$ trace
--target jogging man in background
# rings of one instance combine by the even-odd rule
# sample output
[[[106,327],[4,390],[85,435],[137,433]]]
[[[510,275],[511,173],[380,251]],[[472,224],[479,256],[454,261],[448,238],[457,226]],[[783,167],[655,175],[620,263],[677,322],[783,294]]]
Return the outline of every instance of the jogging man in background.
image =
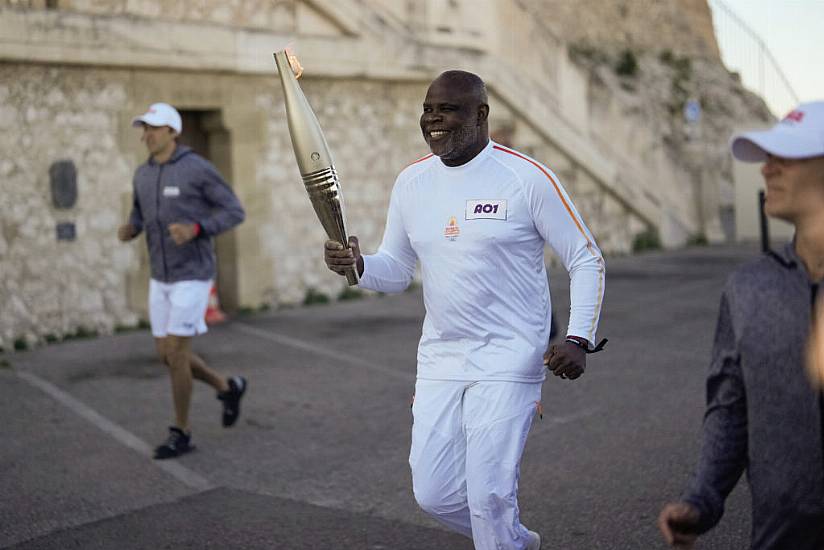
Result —
[[[177,144],[176,139],[182,130],[182,120],[177,110],[165,103],[154,103],[146,113],[135,118],[132,125],[143,129],[142,139],[151,155],[148,161],[137,168],[133,183],[133,206],[128,224],[118,227],[118,238],[125,243],[145,231],[151,269],[149,288],[149,312],[151,328],[159,357],[168,367],[171,380],[175,419],[166,441],[155,449],[155,459],[173,458],[192,449],[189,413],[193,377],[212,386],[223,404],[222,424],[228,428],[235,423],[240,412],[240,401],[247,387],[246,379],[239,376],[224,378],[206,365],[202,358],[192,352],[191,337],[207,332],[204,316],[216,270],[212,238],[242,222],[245,216],[243,208],[234,193],[211,163],[185,146]]]

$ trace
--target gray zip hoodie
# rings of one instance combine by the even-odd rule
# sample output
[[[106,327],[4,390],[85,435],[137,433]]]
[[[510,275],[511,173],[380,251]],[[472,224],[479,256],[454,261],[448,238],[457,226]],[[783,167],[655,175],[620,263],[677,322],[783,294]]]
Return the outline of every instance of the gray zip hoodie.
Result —
[[[153,279],[167,283],[185,280],[209,280],[215,277],[215,256],[212,243],[212,237],[244,221],[245,213],[238,199],[213,165],[186,146],[178,145],[170,159],[161,165],[150,159],[136,170],[133,182],[133,206],[129,221],[138,232],[145,231]],[[199,235],[183,245],[177,245],[172,239],[167,226],[173,223],[198,223],[201,228]]]
[[[746,469],[752,500],[752,531],[751,548],[755,550],[824,550],[824,396],[812,387],[805,370],[805,355],[817,285],[812,283],[791,242],[779,253],[770,253],[740,268],[730,277],[723,292],[711,363],[707,380],[707,407],[703,427],[703,442],[698,468],[683,498],[698,508],[701,514],[699,532],[704,532],[717,524],[723,513],[725,500]]]

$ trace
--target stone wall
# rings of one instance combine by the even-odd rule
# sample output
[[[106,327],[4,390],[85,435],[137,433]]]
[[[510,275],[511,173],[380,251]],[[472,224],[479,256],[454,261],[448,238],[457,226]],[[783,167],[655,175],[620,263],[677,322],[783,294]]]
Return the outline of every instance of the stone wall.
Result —
[[[490,99],[490,128],[494,138],[531,156],[549,167],[558,177],[594,236],[600,248],[610,254],[626,254],[631,252],[634,237],[649,228],[649,223],[639,216],[637,211],[626,204],[626,198],[606,191],[601,183],[579,162],[551,143],[531,125],[531,121],[520,115],[493,93]],[[548,257],[555,261],[553,254],[548,250]]]
[[[4,305],[0,314],[0,348],[8,348],[19,338],[31,343],[52,336],[65,336],[79,329],[105,331],[137,322],[136,312],[143,316],[147,270],[144,238],[125,246],[115,239],[115,230],[128,213],[133,169],[146,158],[138,143],[139,133],[129,127],[130,117],[146,108],[144,85],[164,94],[163,74],[149,81],[128,71],[0,64],[0,124],[16,130],[0,136],[4,157],[0,165],[0,191],[3,197],[0,220],[0,297]],[[223,91],[224,109],[230,98],[241,99],[233,90],[255,90],[251,106],[264,123],[252,174],[232,182],[250,216],[238,230],[241,242],[238,255],[243,307],[300,302],[309,288],[334,296],[343,288],[343,280],[327,271],[321,261],[323,234],[303,188],[291,149],[280,88],[275,78],[221,76],[218,80],[192,76],[191,90],[199,88],[204,79]],[[314,104],[336,158],[345,191],[352,233],[359,234],[367,251],[379,245],[389,193],[396,174],[425,151],[416,125],[423,84],[411,84],[303,79],[302,85]],[[78,201],[72,209],[60,210],[52,206],[48,173],[51,162],[70,158],[78,168]],[[57,241],[55,225],[62,221],[75,222],[77,230],[75,241]],[[169,87],[181,86],[173,75],[165,75]],[[243,128],[234,128],[235,142],[243,141]],[[178,97],[192,106],[196,99],[178,92]]]
[[[603,0],[543,0],[536,2],[527,0],[523,3],[546,22],[558,35],[571,44],[607,50],[616,48],[655,51],[668,50],[677,55],[693,57],[703,57],[719,60],[720,56],[714,33],[711,13],[706,0],[616,0],[607,2]]]
[[[625,176],[637,178],[640,172],[649,176],[654,185],[645,187],[642,182],[632,185],[653,201],[658,211],[653,223],[665,247],[696,240],[714,242],[733,239],[735,232],[732,216],[734,198],[732,165],[727,143],[731,135],[740,128],[765,126],[773,119],[762,99],[750,92],[722,64],[714,34],[711,12],[706,0],[620,0],[616,2],[545,0],[521,4],[567,45],[575,65],[587,73],[587,123],[590,139],[604,156],[613,160]],[[686,101],[695,101],[703,110],[699,121],[687,122],[683,114]]]
[[[344,288],[344,280],[327,271],[320,260],[323,234],[301,184],[292,153],[281,94],[270,52],[299,37],[298,52],[308,69],[301,83],[327,135],[344,188],[350,231],[360,237],[364,252],[374,251],[380,242],[389,194],[398,171],[427,152],[418,127],[419,108],[429,80],[445,68],[461,67],[481,74],[490,86],[491,128],[496,136],[550,166],[559,176],[606,253],[630,253],[635,237],[651,228],[660,232],[664,246],[676,246],[717,223],[718,206],[731,177],[724,145],[732,124],[752,120],[759,107],[711,57],[703,57],[687,79],[681,55],[639,51],[637,76],[617,75],[609,52],[570,47],[533,8],[554,4],[503,0],[430,0],[412,3],[381,0],[204,1],[185,13],[167,0],[120,1],[60,0],[56,11],[37,0],[0,0],[0,32],[9,37],[0,55],[0,124],[16,130],[0,134],[0,304],[0,348],[71,334],[81,328],[108,331],[144,318],[148,272],[144,239],[124,246],[115,239],[115,230],[128,214],[133,169],[147,157],[129,120],[155,101],[168,101],[183,110],[206,112],[218,138],[213,158],[246,207],[248,220],[220,241],[233,265],[221,270],[221,289],[233,288],[232,306],[244,308],[299,303],[310,289],[334,297]],[[51,206],[48,173],[51,162],[69,158],[77,164],[80,199],[74,208],[62,211]],[[678,113],[687,94],[701,98],[705,108],[703,148],[696,148]],[[55,223],[75,222],[77,239],[57,242]],[[553,21],[576,16],[571,2],[559,2]],[[647,14],[649,21],[666,13],[657,3]],[[702,2],[674,1],[661,4],[689,3],[700,16]],[[459,25],[448,15],[464,13]],[[643,3],[625,2],[634,11]]]
[[[115,78],[105,71],[68,71],[56,68],[0,64],[0,125],[6,130],[0,134],[0,195],[2,199],[0,220],[0,347],[9,348],[15,340],[22,339],[30,344],[40,338],[70,334],[82,327],[88,330],[110,330],[118,324],[134,324],[136,317],[129,307],[124,290],[124,276],[135,260],[133,251],[118,245],[114,231],[121,219],[119,195],[131,180],[131,170],[116,140],[121,121],[118,115],[126,96],[123,74]],[[51,162],[70,158],[78,167],[78,201],[72,209],[60,210],[53,206],[50,190],[49,169]],[[57,241],[56,225],[59,221],[76,223],[76,241]]]
[[[0,0],[0,6],[23,7],[38,9],[55,8],[71,12],[98,15],[123,15],[150,18],[160,18],[170,21],[189,21],[219,24],[227,24],[244,27],[265,29],[271,31],[294,31],[297,4],[295,0],[203,0],[182,2],[174,0],[58,0],[54,2],[43,0]]]
[[[358,236],[365,253],[374,252],[380,243],[390,193],[396,176],[405,166],[426,153],[426,147],[418,128],[419,108],[426,84],[419,83],[366,82],[349,80],[301,79],[302,88],[314,109],[333,154],[343,190],[349,232]],[[262,240],[262,254],[274,262],[275,302],[280,303],[300,302],[310,287],[335,298],[344,287],[343,279],[328,271],[322,263],[322,245],[326,238],[304,190],[292,151],[280,88],[258,96],[257,103],[266,114],[266,146],[258,162],[258,177],[271,190],[271,218],[252,222],[261,224],[259,231],[269,237]]]
[[[250,214],[237,233],[242,307],[299,303],[310,289],[335,297],[344,289],[344,280],[327,271],[321,262],[321,247],[325,238],[300,181],[290,143],[280,87],[274,77],[189,75],[183,80],[172,74],[0,63],[0,124],[16,130],[0,135],[0,148],[8,153],[0,164],[0,192],[4,198],[0,212],[0,297],[5,305],[0,314],[0,347],[8,349],[20,338],[31,344],[47,338],[68,336],[79,329],[107,332],[145,318],[146,256],[144,239],[125,245],[115,239],[115,230],[128,214],[133,170],[146,157],[129,119],[144,109],[152,94],[175,95],[184,107],[222,106],[237,149],[249,141],[251,154],[236,153],[232,171],[226,174]],[[365,81],[358,79],[305,78],[300,81],[318,117],[334,154],[344,190],[351,233],[359,235],[364,251],[373,252],[380,243],[388,200],[395,177],[407,165],[427,152],[418,126],[419,108],[428,82]],[[627,251],[633,235],[645,225],[615,197],[605,194],[584,168],[530,129],[530,123],[493,94],[492,128],[512,127],[517,145],[557,171],[602,246],[609,251]],[[51,162],[70,158],[78,168],[79,201],[72,209],[58,210],[51,203],[48,172]],[[57,241],[54,226],[63,220],[77,224],[75,241]],[[242,116],[233,112],[232,99],[244,104]],[[253,118],[262,130],[256,132]]]

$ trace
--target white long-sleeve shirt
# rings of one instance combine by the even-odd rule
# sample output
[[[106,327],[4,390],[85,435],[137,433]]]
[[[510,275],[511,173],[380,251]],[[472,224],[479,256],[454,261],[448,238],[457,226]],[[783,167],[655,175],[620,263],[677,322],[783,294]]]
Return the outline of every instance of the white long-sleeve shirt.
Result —
[[[383,240],[376,254],[364,256],[364,272],[359,286],[387,293],[402,292],[411,282],[418,258],[421,263],[426,314],[418,350],[418,378],[461,381],[494,380],[533,382],[546,378],[542,358],[547,345],[551,319],[550,295],[543,251],[545,241],[556,252],[570,275],[571,305],[568,335],[581,336],[594,345],[604,290],[605,266],[600,250],[556,176],[548,168],[525,155],[491,142],[470,162],[457,167],[445,166],[437,156],[430,155],[408,166],[398,177],[392,192]]]

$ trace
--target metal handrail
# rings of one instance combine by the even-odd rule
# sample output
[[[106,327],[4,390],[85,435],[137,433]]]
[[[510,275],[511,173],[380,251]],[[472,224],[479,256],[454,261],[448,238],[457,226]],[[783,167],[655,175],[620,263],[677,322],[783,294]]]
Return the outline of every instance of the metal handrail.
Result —
[[[765,42],[758,33],[754,30],[728,5],[722,0],[708,0],[708,4],[713,8],[713,23],[723,62],[729,70],[734,70],[740,74],[754,63],[756,63],[757,82],[754,91],[766,100],[783,94],[790,99],[790,103],[796,104],[800,101],[798,95]],[[729,39],[720,29],[730,23],[734,24],[734,28],[746,39]],[[774,80],[768,80],[768,71],[777,77],[777,84],[773,84]],[[756,49],[753,57],[753,45]]]

